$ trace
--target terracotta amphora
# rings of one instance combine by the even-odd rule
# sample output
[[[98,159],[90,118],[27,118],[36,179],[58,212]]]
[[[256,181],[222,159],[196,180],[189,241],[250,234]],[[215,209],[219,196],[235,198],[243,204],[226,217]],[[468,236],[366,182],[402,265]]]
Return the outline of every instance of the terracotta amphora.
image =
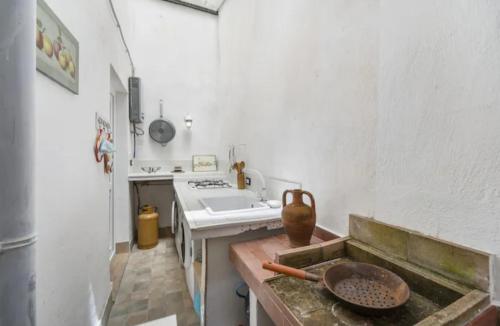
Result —
[[[315,228],[316,220],[315,202],[313,196],[310,192],[299,189],[292,190],[288,190],[284,191],[282,198],[283,205],[282,216],[283,225],[287,234],[292,247],[297,247],[309,245],[313,232]],[[311,206],[306,205],[303,201],[303,195],[305,194],[310,198]],[[293,201],[287,205],[286,201],[288,192],[293,194]]]

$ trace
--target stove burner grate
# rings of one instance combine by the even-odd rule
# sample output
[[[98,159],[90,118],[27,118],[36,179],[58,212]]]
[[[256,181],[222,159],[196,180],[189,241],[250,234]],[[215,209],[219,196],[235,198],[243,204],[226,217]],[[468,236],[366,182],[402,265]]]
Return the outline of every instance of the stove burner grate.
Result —
[[[204,179],[206,180],[192,180],[188,181],[188,184],[197,189],[210,189],[227,188],[231,188],[231,185],[227,182],[221,179],[212,179],[214,180],[208,179]]]

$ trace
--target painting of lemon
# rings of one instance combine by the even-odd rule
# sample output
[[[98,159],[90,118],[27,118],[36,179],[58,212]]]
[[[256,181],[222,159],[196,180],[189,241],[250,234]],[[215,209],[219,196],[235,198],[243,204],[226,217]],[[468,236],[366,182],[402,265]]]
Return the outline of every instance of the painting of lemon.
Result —
[[[48,6],[43,0],[37,0],[37,7],[36,34],[36,48],[37,70],[76,94],[78,94],[78,88],[79,66],[78,62],[79,48],[78,42],[52,10]]]

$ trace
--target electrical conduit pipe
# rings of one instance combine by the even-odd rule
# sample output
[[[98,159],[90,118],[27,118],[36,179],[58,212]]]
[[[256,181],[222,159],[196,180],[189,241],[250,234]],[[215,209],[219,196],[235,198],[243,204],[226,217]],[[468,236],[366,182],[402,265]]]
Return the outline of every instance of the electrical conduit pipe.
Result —
[[[35,22],[36,0],[1,0],[0,5],[0,183],[0,248],[0,325],[35,325],[35,276],[34,193],[33,171],[34,147],[34,102],[35,80]]]

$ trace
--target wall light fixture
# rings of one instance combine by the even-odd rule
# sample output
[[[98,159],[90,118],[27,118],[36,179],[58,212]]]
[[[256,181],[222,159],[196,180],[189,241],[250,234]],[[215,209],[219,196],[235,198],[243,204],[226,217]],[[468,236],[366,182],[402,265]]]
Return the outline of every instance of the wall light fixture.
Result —
[[[191,129],[193,121],[193,120],[190,114],[187,114],[184,118],[185,126],[186,124],[187,129]]]

